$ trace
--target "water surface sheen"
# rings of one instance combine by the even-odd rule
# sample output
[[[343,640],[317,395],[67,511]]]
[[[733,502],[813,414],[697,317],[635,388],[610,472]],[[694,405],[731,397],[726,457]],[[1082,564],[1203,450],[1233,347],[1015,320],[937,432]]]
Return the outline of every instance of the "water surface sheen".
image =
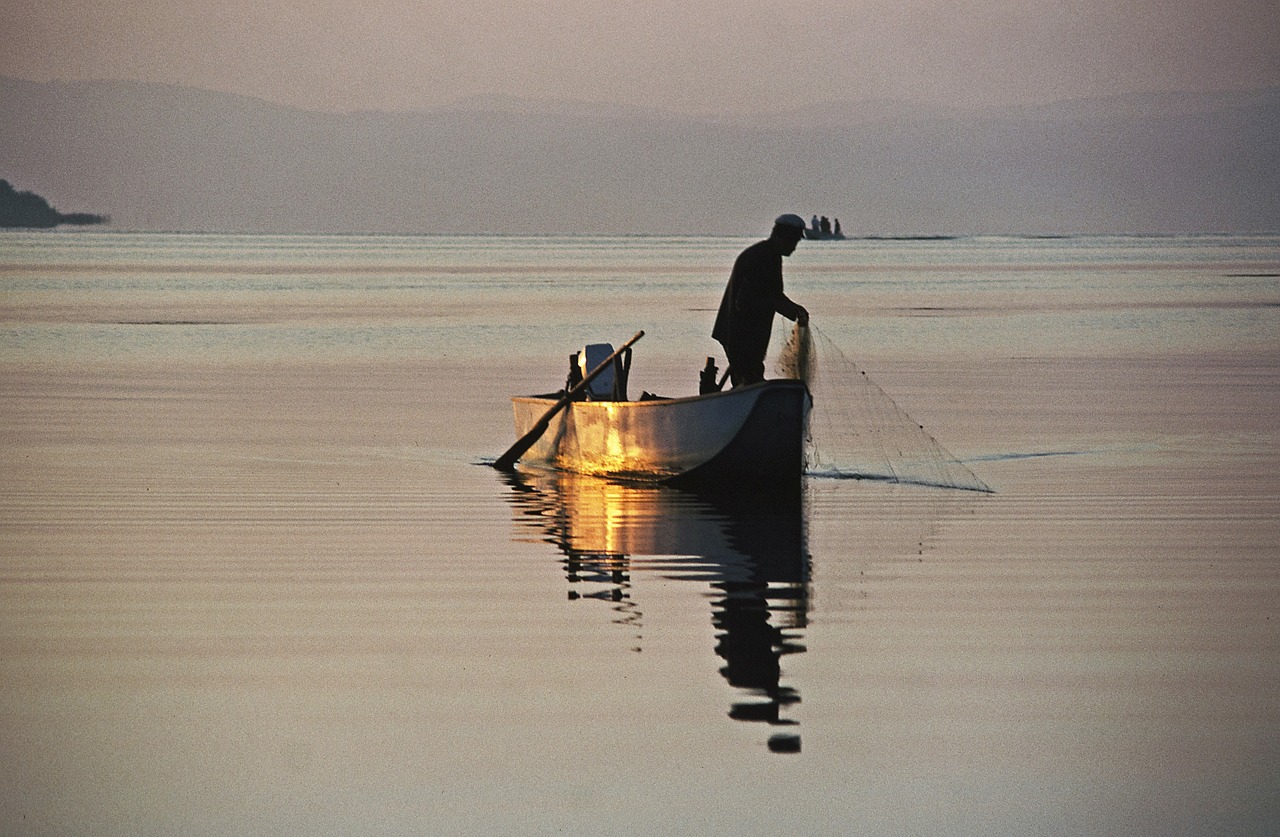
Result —
[[[1276,391],[1280,391],[1280,239],[1274,236],[806,242],[786,264],[788,289],[836,344],[996,491],[993,495],[812,476],[798,487],[727,498],[528,471],[506,477],[483,465],[513,441],[509,395],[560,387],[569,354],[587,342],[624,340],[640,328],[631,390],[690,395],[706,355],[721,355],[707,334],[732,259],[750,238],[245,236],[61,232],[0,234],[0,832],[9,834],[828,833],[922,834],[1267,833],[1280,795],[1280,566]]]

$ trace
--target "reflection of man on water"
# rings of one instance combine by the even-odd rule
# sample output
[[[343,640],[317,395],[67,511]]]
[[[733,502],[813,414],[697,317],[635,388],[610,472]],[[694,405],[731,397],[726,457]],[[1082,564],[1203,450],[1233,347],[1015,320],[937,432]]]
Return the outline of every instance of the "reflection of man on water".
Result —
[[[720,631],[715,653],[727,663],[720,671],[732,686],[750,691],[758,700],[735,703],[729,715],[737,720],[766,722],[772,725],[792,725],[796,722],[781,719],[780,710],[801,700],[796,690],[781,683],[781,656],[804,651],[804,647],[781,626],[773,623],[778,615],[769,595],[799,595],[796,590],[771,589],[767,580],[759,579],[745,582],[724,582],[713,585],[725,594],[717,601],[713,621]]]
[[[641,629],[642,613],[633,597],[636,574],[648,571],[669,579],[681,579],[710,584],[716,655],[725,661],[719,672],[737,692],[728,715],[735,720],[766,723],[775,732],[767,739],[770,751],[790,753],[800,750],[799,726],[787,711],[801,700],[798,691],[784,683],[782,657],[804,652],[803,637],[809,606],[809,558],[806,547],[803,495],[797,490],[694,495],[663,487],[637,488],[564,473],[542,475],[514,473],[510,476],[517,522],[536,531],[541,539],[560,546],[572,601],[592,600],[611,603],[615,623]]]
[[[726,516],[726,537],[736,551],[749,558],[747,574],[715,580],[711,586],[722,594],[713,601],[713,621],[718,631],[715,652],[726,663],[719,671],[731,685],[748,693],[751,697],[735,701],[729,713],[733,719],[766,723],[774,727],[794,727],[796,722],[781,715],[801,698],[796,690],[782,683],[782,656],[805,651],[799,632],[807,625],[808,599],[808,558],[804,545],[802,494],[789,492],[766,497],[754,496],[717,500]],[[769,747],[790,751],[799,748],[799,736],[794,733],[772,736]]]
[[[806,223],[799,215],[785,214],[777,218],[770,237],[747,248],[736,260],[717,315],[712,335],[725,349],[733,386],[756,382],[764,379],[764,360],[772,329],[773,315],[777,313],[807,326],[809,317],[806,309],[788,298],[783,289],[782,258],[791,255],[804,235]]]

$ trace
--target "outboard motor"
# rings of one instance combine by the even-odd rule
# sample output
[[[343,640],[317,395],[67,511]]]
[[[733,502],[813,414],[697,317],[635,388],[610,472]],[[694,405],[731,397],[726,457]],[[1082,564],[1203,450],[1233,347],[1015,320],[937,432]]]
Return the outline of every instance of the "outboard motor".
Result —
[[[610,366],[597,375],[586,388],[582,396],[589,400],[610,401],[627,401],[627,384],[631,360],[631,349],[627,348]],[[579,352],[570,356],[571,364],[567,388],[571,388],[585,378],[588,374],[613,353],[613,346],[607,343],[589,344]]]

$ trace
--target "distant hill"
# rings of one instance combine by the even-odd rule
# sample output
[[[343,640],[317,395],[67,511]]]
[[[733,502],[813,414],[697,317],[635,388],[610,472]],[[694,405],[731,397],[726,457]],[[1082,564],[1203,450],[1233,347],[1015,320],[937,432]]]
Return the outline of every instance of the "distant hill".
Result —
[[[47,200],[29,191],[18,192],[7,180],[0,179],[0,228],[51,228],[61,224],[92,225],[106,222],[107,217],[88,213],[61,213],[49,204]]]
[[[285,108],[254,99],[182,87],[126,82],[36,83],[0,78],[0,173],[82,205],[110,207],[116,228],[288,232],[761,233],[781,210],[838,217],[849,236],[1017,233],[1270,231],[1280,229],[1280,88],[1229,94],[1158,94],[986,110],[946,109],[883,101],[838,101],[789,113],[706,118],[592,104],[501,99],[473,100],[427,112],[329,114]]]

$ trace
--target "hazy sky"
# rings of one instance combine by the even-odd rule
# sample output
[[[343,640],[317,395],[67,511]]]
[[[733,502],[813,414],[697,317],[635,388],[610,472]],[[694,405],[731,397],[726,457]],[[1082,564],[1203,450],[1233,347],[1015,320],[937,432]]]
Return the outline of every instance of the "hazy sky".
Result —
[[[831,99],[895,98],[951,104],[1027,103],[1131,91],[1240,89],[1280,84],[1280,14],[1274,0],[825,0],[821,2],[761,2],[757,0],[448,0],[0,0],[0,73],[32,80],[133,79],[184,84],[245,94],[308,108],[337,110],[424,108],[472,96],[501,95],[640,105],[687,111],[774,111]]]

